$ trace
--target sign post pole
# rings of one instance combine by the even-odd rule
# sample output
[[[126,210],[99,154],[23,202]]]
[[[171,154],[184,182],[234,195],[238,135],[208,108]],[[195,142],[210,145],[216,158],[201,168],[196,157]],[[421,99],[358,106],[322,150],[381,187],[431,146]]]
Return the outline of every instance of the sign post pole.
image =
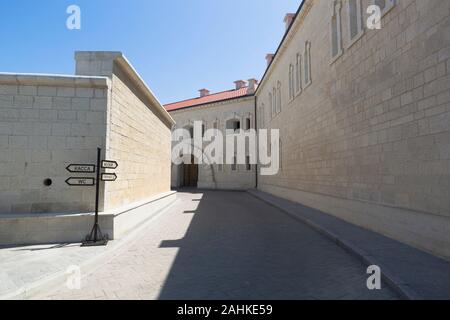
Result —
[[[100,184],[101,178],[100,180],[101,172],[101,153],[102,149],[97,147],[97,170],[96,174],[97,178],[96,181],[96,187],[95,210],[95,222],[92,231],[83,244],[83,246],[97,246],[106,245],[108,241],[106,237],[104,237],[101,231],[99,224],[99,202]]]
[[[95,228],[94,238],[94,242],[97,242],[97,239],[99,228],[98,214],[99,210],[99,200],[100,180],[100,173],[101,167],[100,169],[101,153],[101,148],[97,148],[97,169],[96,190],[95,211],[95,223],[94,230]]]
[[[110,170],[117,169],[119,165],[116,161],[106,160],[101,161],[101,148],[97,148],[97,165],[87,164],[69,164],[66,168],[67,171],[71,173],[96,173],[96,179],[91,177],[70,177],[65,181],[67,185],[77,187],[92,187],[95,185],[96,189],[95,194],[95,222],[90,234],[86,238],[82,245],[83,246],[100,246],[108,244],[108,235],[103,235],[100,228],[99,221],[99,208],[100,186],[100,182],[113,182],[117,180],[117,175],[114,173],[102,173],[103,169]]]

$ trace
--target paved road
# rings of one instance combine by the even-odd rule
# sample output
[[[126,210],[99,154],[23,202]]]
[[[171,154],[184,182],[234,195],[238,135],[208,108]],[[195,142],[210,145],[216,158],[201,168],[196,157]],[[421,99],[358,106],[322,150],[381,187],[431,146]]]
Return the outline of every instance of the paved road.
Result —
[[[139,237],[112,260],[82,280],[82,290],[62,288],[47,294],[47,299],[397,299],[396,295],[385,285],[378,291],[369,291],[366,286],[367,276],[366,269],[359,261],[335,244],[313,230],[278,210],[254,198],[246,193],[234,192],[215,192],[193,193],[185,192],[179,194],[180,202],[168,212],[158,218]]]

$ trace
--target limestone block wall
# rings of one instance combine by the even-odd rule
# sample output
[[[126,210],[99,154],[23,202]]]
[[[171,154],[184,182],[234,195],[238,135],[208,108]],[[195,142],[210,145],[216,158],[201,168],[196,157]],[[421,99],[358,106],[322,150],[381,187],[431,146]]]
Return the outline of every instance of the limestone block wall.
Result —
[[[156,103],[151,101],[143,95],[132,79],[122,68],[115,66],[112,76],[112,90],[108,118],[108,141],[106,157],[119,162],[119,168],[115,171],[119,178],[116,182],[106,183],[106,209],[118,207],[149,198],[158,194],[170,191],[171,137],[171,128],[172,124],[158,116]]]
[[[179,110],[170,112],[176,123],[175,128],[185,128],[193,125],[195,121],[203,121],[206,130],[214,128],[215,121],[218,128],[223,134],[225,140],[226,122],[231,119],[240,119],[242,128],[245,122],[245,119],[250,118],[251,128],[255,128],[255,111],[254,96],[242,98]],[[205,165],[199,165],[199,176],[198,187],[208,189],[221,189],[244,190],[250,189],[255,187],[256,174],[254,164],[249,171],[245,165],[237,165],[237,170],[233,171],[230,164],[223,165],[223,167],[216,164],[212,165]],[[183,166],[172,165],[172,187],[180,187],[183,183]]]
[[[335,59],[331,58],[331,34],[332,0],[305,0],[303,8],[282,45],[257,92],[258,107],[264,107],[264,127],[280,129],[282,144],[282,170],[277,176],[259,176],[260,189],[322,210],[357,224],[440,255],[450,257],[450,10],[450,2],[446,0],[398,0],[393,8],[382,17],[382,30],[366,30],[358,40],[351,41],[349,35],[347,1],[342,1],[341,17],[342,55]],[[306,87],[304,81],[302,91],[291,100],[289,96],[289,64],[295,64],[297,52],[304,55],[306,41],[311,42],[311,57],[312,83]],[[279,80],[282,86],[282,111],[272,119],[268,97]],[[372,1],[362,0],[363,13]]]
[[[96,162],[96,147],[104,147],[106,138],[106,122],[108,79],[97,77],[85,78],[79,77],[15,75],[0,74],[0,213],[22,213],[85,212],[94,210],[94,187],[69,187],[64,181],[70,176],[84,176],[77,174],[71,174],[66,171],[66,166],[72,163],[87,164]],[[43,183],[49,178],[52,184],[47,186]]]
[[[111,88],[108,97],[108,102],[105,157],[109,160],[113,160],[119,163],[117,170],[109,171],[117,173],[118,181],[106,183],[104,189],[105,211],[143,202],[157,195],[170,191],[170,177],[171,131],[174,121],[160,103],[124,55],[120,52],[76,52],[76,74],[85,76],[100,75],[108,77],[111,81]]]

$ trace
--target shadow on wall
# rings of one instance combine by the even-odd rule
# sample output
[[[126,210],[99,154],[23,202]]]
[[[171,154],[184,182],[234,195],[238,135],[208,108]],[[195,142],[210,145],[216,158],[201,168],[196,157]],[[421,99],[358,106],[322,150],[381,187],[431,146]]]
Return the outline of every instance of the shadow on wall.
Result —
[[[180,248],[159,296],[162,300],[183,299],[298,299],[357,298],[364,299],[378,298],[384,293],[369,291],[366,286],[366,273],[362,265],[333,243],[279,211],[242,192],[209,191],[204,193],[189,188],[192,195],[191,203],[182,214],[190,214],[194,216],[184,238],[179,240],[162,241],[160,248]]]

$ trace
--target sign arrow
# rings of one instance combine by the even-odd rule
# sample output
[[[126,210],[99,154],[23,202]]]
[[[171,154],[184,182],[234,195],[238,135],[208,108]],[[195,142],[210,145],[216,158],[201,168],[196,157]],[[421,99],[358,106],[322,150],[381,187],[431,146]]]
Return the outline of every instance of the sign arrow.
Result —
[[[82,178],[70,177],[72,178],[68,178],[65,182],[70,186],[94,186],[95,184],[95,179],[93,178]]]
[[[112,174],[108,173],[104,173],[103,175],[102,173],[101,179],[102,181],[109,182],[113,182],[117,180],[117,175],[113,173]]]
[[[102,168],[107,169],[114,169],[118,168],[118,163],[115,161],[109,161],[106,160],[102,161],[102,165],[101,163]]]
[[[83,164],[69,164],[71,165],[67,166],[66,170],[72,173],[95,173],[96,171],[96,167],[95,165]]]

